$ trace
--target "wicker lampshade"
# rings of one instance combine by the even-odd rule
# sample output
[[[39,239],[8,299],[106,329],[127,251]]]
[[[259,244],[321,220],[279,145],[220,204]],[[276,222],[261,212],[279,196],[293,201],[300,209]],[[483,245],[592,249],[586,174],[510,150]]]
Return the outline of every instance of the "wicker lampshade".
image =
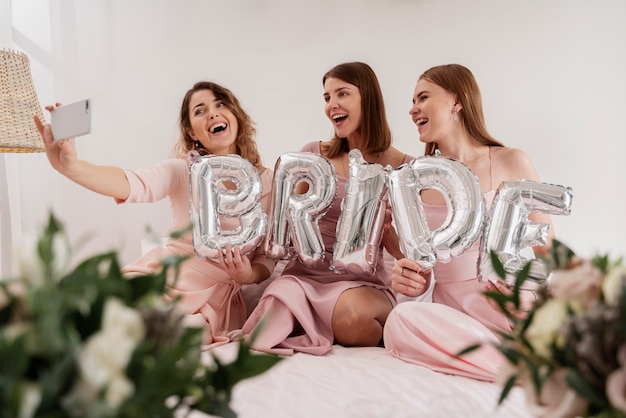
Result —
[[[17,153],[38,152],[44,152],[44,146],[33,120],[35,113],[43,122],[44,116],[32,80],[28,56],[20,52],[9,50],[0,50],[0,152],[13,152]]]

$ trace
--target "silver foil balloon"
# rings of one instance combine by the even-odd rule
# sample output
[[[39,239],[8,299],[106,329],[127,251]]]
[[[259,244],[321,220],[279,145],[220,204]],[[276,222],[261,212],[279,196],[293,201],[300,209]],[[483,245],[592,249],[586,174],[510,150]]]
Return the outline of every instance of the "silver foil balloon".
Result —
[[[338,273],[347,272],[371,275],[375,272],[380,253],[380,247],[384,225],[387,197],[386,172],[381,165],[367,163],[358,149],[352,149],[349,154],[349,177],[347,182],[345,195],[341,203],[341,211],[336,228],[336,241],[333,248],[333,256],[330,268]]]
[[[527,263],[532,261],[529,279],[541,284],[549,279],[550,273],[546,265],[539,260],[535,259],[532,247],[546,244],[549,228],[548,224],[530,222],[528,216],[530,212],[558,215],[569,215],[571,211],[572,197],[572,188],[527,180],[503,182],[498,188],[491,208],[487,216],[486,224],[481,241],[478,265],[478,279],[482,282],[497,278],[491,263],[490,252],[495,252],[502,263],[506,272],[511,275],[507,280],[512,280],[514,274],[523,268]]]
[[[461,255],[480,237],[485,215],[485,205],[478,179],[467,166],[456,160],[439,156],[425,156],[417,158],[410,163],[402,166],[390,173],[388,177],[389,193],[394,220],[400,241],[400,247],[405,257],[418,261],[424,268],[431,268],[437,262],[447,263],[454,257]],[[420,192],[425,189],[435,189],[443,195],[448,209],[446,220],[436,230],[431,231],[425,218]]]
[[[260,204],[262,193],[262,181],[256,168],[247,160],[237,155],[214,155],[202,156],[192,151],[187,155],[190,166],[190,215],[192,223],[192,236],[194,248],[198,256],[211,259],[219,259],[219,252],[225,249],[227,244],[240,247],[242,254],[251,253],[260,245],[266,233],[267,217]]]
[[[273,188],[271,195],[269,219],[265,248],[266,255],[274,260],[299,258],[300,262],[308,266],[315,266],[324,260],[325,248],[318,221],[327,211],[335,200],[337,191],[337,182],[334,168],[328,160],[319,154],[304,152],[282,154],[275,164]]]

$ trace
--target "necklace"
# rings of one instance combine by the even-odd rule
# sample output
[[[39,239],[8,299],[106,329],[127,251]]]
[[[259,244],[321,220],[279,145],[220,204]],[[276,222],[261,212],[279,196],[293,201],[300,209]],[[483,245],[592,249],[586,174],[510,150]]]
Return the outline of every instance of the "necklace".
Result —
[[[371,163],[367,161],[367,160],[365,161],[371,164],[375,164],[378,163],[378,162],[385,153],[386,151],[387,150],[380,152],[375,160],[372,162]]]

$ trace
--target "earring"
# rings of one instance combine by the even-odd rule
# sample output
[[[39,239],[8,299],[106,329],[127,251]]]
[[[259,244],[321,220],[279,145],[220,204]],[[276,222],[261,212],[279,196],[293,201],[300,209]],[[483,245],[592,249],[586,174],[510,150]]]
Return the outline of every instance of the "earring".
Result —
[[[200,147],[200,143],[199,141],[195,141],[195,145],[196,149],[199,149]]]
[[[458,113],[455,109],[455,111],[453,111],[453,121],[456,123],[458,123],[459,119],[458,121]]]

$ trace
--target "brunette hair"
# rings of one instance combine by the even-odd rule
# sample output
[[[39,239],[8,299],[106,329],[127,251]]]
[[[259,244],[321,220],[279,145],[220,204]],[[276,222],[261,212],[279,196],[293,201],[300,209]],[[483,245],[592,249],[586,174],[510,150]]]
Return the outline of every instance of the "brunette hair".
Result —
[[[437,85],[448,91],[456,96],[462,107],[459,113],[461,121],[471,140],[477,143],[492,146],[504,146],[503,144],[492,137],[487,131],[483,114],[481,94],[475,78],[469,69],[459,64],[448,64],[430,68],[421,75],[418,79],[424,79]],[[436,143],[430,142],[425,145],[425,155],[433,155],[437,147]]]
[[[376,153],[385,151],[391,146],[392,138],[391,131],[387,122],[383,97],[377,76],[369,65],[361,62],[350,62],[337,65],[328,71],[323,77],[323,86],[328,78],[336,78],[353,85],[360,89],[361,101],[361,110],[362,114],[360,126],[361,142],[361,151],[369,153]],[[339,138],[336,134],[332,138],[327,157],[332,158],[350,150],[344,138]]]
[[[192,88],[186,92],[181,105],[179,120],[180,137],[173,151],[174,156],[179,157],[184,157],[189,151],[194,150],[198,151],[201,155],[206,155],[210,153],[200,144],[189,135],[191,128],[189,106],[192,95],[197,92],[203,90],[208,90],[212,91],[216,98],[224,103],[236,118],[238,126],[238,130],[235,142],[237,154],[251,162],[257,168],[262,168],[261,157],[254,139],[256,132],[253,121],[243,108],[235,95],[228,89],[216,83],[207,81],[201,81],[194,84]]]

